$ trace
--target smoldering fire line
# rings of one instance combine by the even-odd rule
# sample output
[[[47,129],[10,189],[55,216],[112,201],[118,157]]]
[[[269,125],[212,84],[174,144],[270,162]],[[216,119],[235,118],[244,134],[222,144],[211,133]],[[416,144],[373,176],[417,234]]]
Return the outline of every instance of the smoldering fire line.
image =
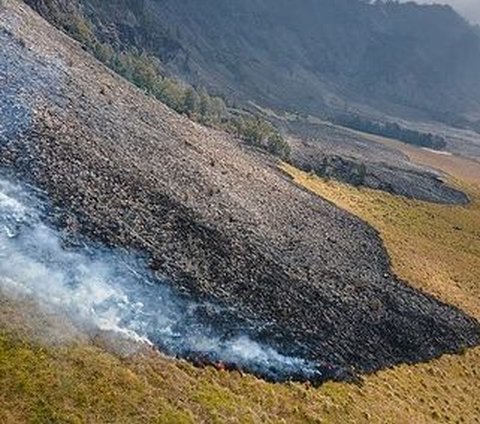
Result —
[[[252,339],[248,329],[226,328],[221,324],[214,326],[212,322],[222,323],[222,319],[205,321],[202,317],[208,309],[208,315],[224,315],[222,308],[215,305],[195,302],[176,295],[165,281],[161,281],[150,272],[144,259],[138,254],[91,244],[83,244],[78,247],[66,247],[61,232],[45,224],[46,207],[43,201],[27,187],[13,181],[10,177],[0,176],[0,290],[8,297],[33,299],[39,306],[65,314],[86,333],[108,332],[141,343],[149,344],[170,355],[187,359],[198,365],[218,364],[221,368],[242,370],[271,381],[311,381],[317,383],[330,378],[342,378],[343,370],[281,353],[264,341],[260,343]]]

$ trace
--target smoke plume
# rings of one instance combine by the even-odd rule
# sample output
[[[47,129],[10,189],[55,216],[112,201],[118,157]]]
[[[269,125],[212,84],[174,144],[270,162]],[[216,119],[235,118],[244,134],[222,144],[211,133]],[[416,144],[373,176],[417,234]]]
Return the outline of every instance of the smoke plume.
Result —
[[[14,298],[33,300],[41,307],[67,315],[75,324],[88,334],[106,332],[137,342],[155,346],[165,353],[206,363],[224,363],[234,368],[244,370],[274,381],[297,380],[322,380],[327,377],[327,368],[318,366],[306,360],[285,355],[267,345],[254,341],[245,333],[215,327],[202,321],[202,312],[206,309],[222,315],[221,307],[208,304],[201,304],[182,298],[174,293],[165,281],[159,281],[148,269],[141,255],[118,249],[111,249],[87,243],[67,247],[61,233],[45,224],[46,205],[32,189],[14,182],[5,176],[0,176],[0,289],[4,295]]]

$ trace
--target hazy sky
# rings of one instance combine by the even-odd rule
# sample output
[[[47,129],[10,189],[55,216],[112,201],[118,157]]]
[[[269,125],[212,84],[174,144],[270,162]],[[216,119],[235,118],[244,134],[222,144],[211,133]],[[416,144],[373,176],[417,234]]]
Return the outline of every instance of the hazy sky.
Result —
[[[452,6],[466,18],[470,21],[474,23],[480,24],[480,0],[415,0],[419,3],[432,3],[449,4]]]

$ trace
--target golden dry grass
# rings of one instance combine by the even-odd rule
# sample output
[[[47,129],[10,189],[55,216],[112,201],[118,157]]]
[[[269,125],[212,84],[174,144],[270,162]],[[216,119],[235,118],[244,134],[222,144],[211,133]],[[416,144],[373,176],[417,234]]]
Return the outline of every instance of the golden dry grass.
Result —
[[[265,383],[250,376],[207,369],[197,369],[184,362],[169,360],[154,354],[137,356],[123,360],[95,346],[83,344],[60,347],[44,347],[27,343],[3,331],[0,338],[0,422],[5,423],[185,423],[195,422],[222,423],[408,423],[455,422],[475,423],[480,414],[478,391],[480,349],[473,350],[462,356],[446,356],[429,364],[413,366],[403,366],[367,377],[362,387],[338,383],[327,383],[318,390],[295,384],[277,385]]]
[[[293,177],[296,182],[363,219],[378,230],[391,257],[393,267],[396,274],[413,285],[465,310],[476,318],[480,317],[480,187],[457,182],[470,196],[472,203],[467,206],[448,206],[416,201],[365,188],[355,188],[332,180],[326,181],[298,170],[286,164],[282,168]]]
[[[452,206],[438,205],[406,199],[370,189],[356,188],[332,181],[325,181],[284,164],[282,168],[299,184],[365,220],[379,231],[390,255],[395,272],[411,284],[447,302],[455,305],[476,317],[480,318],[480,166],[475,162],[464,158],[442,155],[384,139],[383,142],[402,149],[412,160],[449,174],[451,183],[467,192],[473,202],[467,206]],[[370,412],[382,410],[386,422],[480,422],[480,348],[475,348],[466,355],[445,357],[427,364],[400,367],[368,377],[364,388],[356,394],[355,405],[369,405]],[[372,399],[382,399],[379,405]],[[350,416],[358,416],[356,409]]]

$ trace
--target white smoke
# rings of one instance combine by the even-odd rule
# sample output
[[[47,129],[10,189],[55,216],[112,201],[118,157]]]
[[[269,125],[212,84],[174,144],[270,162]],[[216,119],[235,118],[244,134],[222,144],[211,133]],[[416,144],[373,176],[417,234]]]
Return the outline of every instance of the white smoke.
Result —
[[[201,305],[181,298],[173,293],[166,283],[154,278],[139,255],[89,244],[67,248],[60,233],[43,223],[44,204],[27,188],[0,176],[0,289],[4,295],[15,298],[33,300],[41,307],[67,315],[78,326],[89,333],[108,332],[133,341],[156,346],[168,354],[190,358],[200,357],[213,362],[224,362],[273,380],[304,379],[321,380],[324,376],[317,366],[301,358],[293,358],[282,354],[272,348],[256,342],[240,332],[234,336],[222,334],[222,328],[213,328],[202,321],[197,311],[203,307],[216,308],[209,305]]]

